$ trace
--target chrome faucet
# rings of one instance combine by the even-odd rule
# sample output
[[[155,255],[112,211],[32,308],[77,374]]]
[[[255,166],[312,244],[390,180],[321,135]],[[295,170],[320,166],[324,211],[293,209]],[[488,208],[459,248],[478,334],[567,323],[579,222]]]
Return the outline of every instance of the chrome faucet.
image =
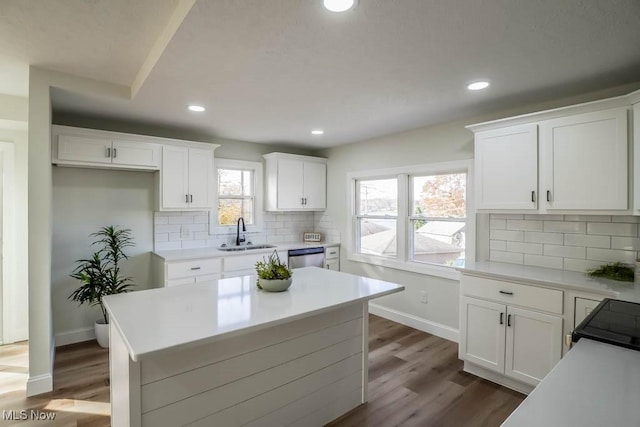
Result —
[[[240,234],[240,222],[242,222],[242,231],[246,233],[246,228],[244,218],[240,216],[237,222],[237,231],[236,244],[238,247],[241,243],[246,241],[244,234],[241,239]]]

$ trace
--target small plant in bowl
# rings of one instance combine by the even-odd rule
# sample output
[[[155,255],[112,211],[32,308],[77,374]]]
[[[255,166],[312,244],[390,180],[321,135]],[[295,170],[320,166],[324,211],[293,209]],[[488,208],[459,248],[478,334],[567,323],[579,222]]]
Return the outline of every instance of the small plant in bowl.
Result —
[[[287,265],[282,262],[279,257],[277,251],[274,251],[268,258],[263,261],[258,261],[256,264],[256,272],[258,277],[257,282],[257,287],[260,289],[271,292],[281,292],[287,290],[290,286],[292,282],[292,272]]]

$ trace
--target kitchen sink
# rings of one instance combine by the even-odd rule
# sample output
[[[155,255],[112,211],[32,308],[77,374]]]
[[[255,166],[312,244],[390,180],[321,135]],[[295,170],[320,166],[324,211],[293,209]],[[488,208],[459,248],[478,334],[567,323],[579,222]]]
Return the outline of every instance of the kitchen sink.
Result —
[[[275,248],[275,246],[273,245],[264,244],[260,244],[258,245],[236,246],[224,246],[218,247],[218,250],[231,252],[242,251],[251,250],[262,249]]]

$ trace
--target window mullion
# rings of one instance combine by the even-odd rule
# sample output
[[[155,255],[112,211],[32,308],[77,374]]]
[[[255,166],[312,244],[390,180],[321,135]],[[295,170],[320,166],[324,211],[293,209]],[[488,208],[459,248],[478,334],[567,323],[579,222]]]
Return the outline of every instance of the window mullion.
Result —
[[[397,245],[397,259],[400,261],[407,261],[409,252],[408,241],[409,243],[408,235],[409,197],[409,176],[406,174],[398,174],[398,220],[396,221],[397,233],[396,237]]]

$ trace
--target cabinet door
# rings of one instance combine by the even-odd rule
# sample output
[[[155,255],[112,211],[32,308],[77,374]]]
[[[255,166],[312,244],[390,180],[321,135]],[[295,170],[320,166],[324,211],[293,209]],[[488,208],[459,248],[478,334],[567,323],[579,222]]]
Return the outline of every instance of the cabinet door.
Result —
[[[500,373],[504,372],[506,309],[505,305],[467,297],[461,297],[461,332],[459,350],[461,359],[468,361],[483,367]]]
[[[305,162],[303,170],[303,181],[304,187],[303,196],[305,199],[304,208],[309,209],[326,209],[326,164],[322,163],[309,162]]]
[[[537,210],[538,190],[538,141],[536,125],[524,125],[477,133],[475,137],[475,150],[477,205],[477,209],[502,209]]]
[[[575,297],[574,322],[574,328],[578,326],[593,310],[600,302],[599,300],[595,300],[583,298]]]
[[[548,210],[559,209],[596,209],[609,210],[628,209],[628,145],[627,110],[623,108],[609,110],[572,116],[541,122],[541,190],[545,192],[544,199]]]
[[[58,158],[64,160],[93,163],[100,163],[111,164],[111,140],[107,139],[81,136],[60,135],[58,138]]]
[[[162,204],[161,208],[166,209],[184,209],[188,208],[189,151],[186,147],[164,146],[162,159],[161,182]]]
[[[189,207],[192,209],[201,209],[210,210],[214,208],[212,193],[214,187],[213,180],[213,151],[204,149],[189,149],[189,175],[188,179],[189,185],[188,189],[189,197]]]
[[[118,140],[114,140],[112,146],[112,156],[113,164],[139,166],[153,168],[158,168],[160,165],[160,150],[158,144],[130,141]]]
[[[508,306],[507,312],[506,355],[505,371],[506,375],[531,385],[537,385],[555,365],[560,360],[562,352],[562,318]]]
[[[277,182],[277,205],[278,209],[301,209],[305,207],[302,205],[303,191],[303,182],[304,166],[303,161],[299,160],[285,159],[278,159]]]
[[[328,259],[330,260],[325,260],[325,268],[330,270],[339,271],[339,259]]]

